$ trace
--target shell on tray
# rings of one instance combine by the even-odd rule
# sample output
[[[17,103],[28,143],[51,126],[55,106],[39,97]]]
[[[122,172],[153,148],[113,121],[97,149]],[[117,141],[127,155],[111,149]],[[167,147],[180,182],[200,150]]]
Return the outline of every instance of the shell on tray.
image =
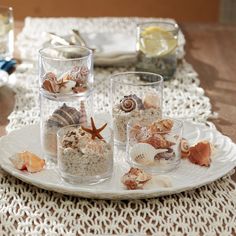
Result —
[[[212,150],[211,145],[208,141],[200,141],[194,146],[190,147],[190,153],[189,157],[188,157],[191,162],[198,165],[203,166],[209,167],[211,163]]]
[[[143,104],[141,99],[134,94],[132,95],[125,96],[123,97],[125,98],[121,99],[120,104],[120,109],[125,112],[130,112],[136,109],[140,110],[143,109]]]
[[[131,159],[135,161],[136,163],[144,165],[149,165],[153,163],[154,159],[155,156],[159,153],[161,153],[167,151],[167,149],[155,149],[152,145],[145,143],[137,143],[132,147],[130,151],[130,155]]]
[[[41,171],[44,168],[45,164],[45,160],[42,159],[36,155],[28,151],[24,151],[24,152],[17,153],[10,157],[10,160],[16,169],[23,170],[27,170],[27,171],[32,173]]]
[[[54,111],[52,115],[48,120],[48,125],[53,126],[62,127],[67,125],[78,124],[79,124],[80,120],[80,113],[77,109],[67,106],[64,102],[63,106],[62,106]]]
[[[131,167],[129,171],[122,176],[121,181],[126,187],[127,189],[132,190],[138,189],[142,189],[145,184],[152,179],[152,176],[149,174],[148,174],[142,170],[138,168],[135,168]]]
[[[143,100],[143,104],[145,109],[153,108],[156,109],[160,107],[160,100],[159,95],[153,92],[154,93],[148,93],[144,96]]]
[[[190,156],[190,147],[187,140],[183,138],[182,138],[180,142],[181,150],[181,156],[182,158],[186,158]]]

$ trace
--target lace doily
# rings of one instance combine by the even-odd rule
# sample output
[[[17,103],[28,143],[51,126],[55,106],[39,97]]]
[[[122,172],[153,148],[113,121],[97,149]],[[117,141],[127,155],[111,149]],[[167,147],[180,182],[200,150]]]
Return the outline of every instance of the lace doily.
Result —
[[[20,235],[24,234],[31,235],[85,235],[109,235],[113,234],[120,235],[157,235],[185,235],[213,235],[217,234],[228,235],[235,231],[236,213],[236,186],[229,175],[222,179],[199,189],[171,196],[145,200],[121,201],[111,201],[89,200],[66,196],[36,188],[26,184],[0,171],[0,231],[8,235]],[[212,115],[210,101],[204,94],[204,90],[199,87],[200,83],[196,72],[184,59],[178,67],[175,79],[164,83],[164,115],[204,121]],[[22,53],[26,55],[33,47],[37,50],[39,34],[44,31],[53,31],[57,33],[66,34],[70,28],[79,27],[86,31],[108,31],[123,30],[129,33],[134,32],[136,22],[150,19],[132,18],[91,18],[86,19],[78,18],[27,18],[25,26],[19,37],[18,44]],[[12,86],[17,91],[16,102],[16,109],[11,115],[8,130],[12,130],[30,124],[37,123],[39,119],[38,84],[37,78],[36,59],[24,62],[11,77]],[[133,70],[133,68],[95,68],[95,111],[101,111],[108,110],[109,98],[107,92],[109,88],[108,76],[119,71]]]

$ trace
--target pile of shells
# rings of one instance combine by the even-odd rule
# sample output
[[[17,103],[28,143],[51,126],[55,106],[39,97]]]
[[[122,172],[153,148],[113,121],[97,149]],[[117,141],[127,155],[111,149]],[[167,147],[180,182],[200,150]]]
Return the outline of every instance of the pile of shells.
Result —
[[[153,122],[149,125],[145,126],[142,126],[138,124],[133,125],[130,131],[130,142],[135,143],[130,150],[130,156],[133,161],[140,164],[147,166],[151,166],[158,163],[161,159],[167,160],[171,160],[169,159],[175,158],[175,152],[173,147],[177,144],[179,137],[175,134],[170,134],[173,127],[173,120],[167,119],[158,120]]]
[[[80,67],[76,66],[72,68],[72,70],[66,72],[60,76],[58,78],[53,72],[49,72],[44,75],[43,78],[42,88],[48,92],[57,94],[58,93],[62,94],[75,93],[80,93],[85,92],[88,88],[88,83],[89,71],[87,67],[88,66],[82,66]]]

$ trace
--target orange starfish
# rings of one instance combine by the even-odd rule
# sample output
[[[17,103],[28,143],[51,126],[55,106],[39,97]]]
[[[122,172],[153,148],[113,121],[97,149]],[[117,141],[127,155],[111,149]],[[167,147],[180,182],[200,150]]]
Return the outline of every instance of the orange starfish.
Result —
[[[107,126],[107,123],[105,124],[101,127],[97,129],[94,122],[93,118],[91,116],[91,127],[92,129],[87,128],[83,126],[81,126],[82,129],[87,132],[91,134],[92,136],[91,138],[94,140],[96,137],[102,140],[103,140],[105,139],[101,136],[100,132]]]

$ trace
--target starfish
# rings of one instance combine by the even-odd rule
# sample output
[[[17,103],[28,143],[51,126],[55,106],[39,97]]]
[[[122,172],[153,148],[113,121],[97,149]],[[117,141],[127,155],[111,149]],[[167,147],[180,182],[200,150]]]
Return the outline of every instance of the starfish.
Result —
[[[105,123],[102,127],[98,128],[96,128],[93,118],[91,116],[91,129],[87,128],[83,126],[81,126],[82,129],[87,132],[91,134],[92,136],[91,138],[94,140],[96,137],[102,140],[103,140],[105,139],[101,136],[100,132],[107,126],[107,123]]]

